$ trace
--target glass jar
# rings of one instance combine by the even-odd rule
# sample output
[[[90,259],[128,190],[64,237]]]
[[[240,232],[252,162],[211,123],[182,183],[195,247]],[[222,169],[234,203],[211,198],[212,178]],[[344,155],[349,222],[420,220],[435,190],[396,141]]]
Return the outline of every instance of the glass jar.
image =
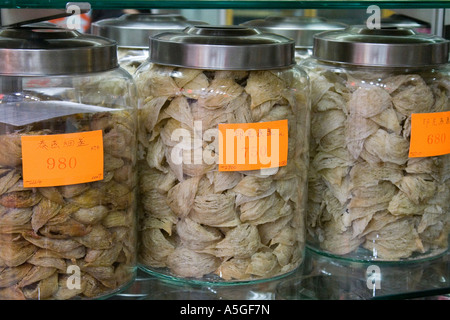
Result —
[[[138,256],[140,267],[151,274],[177,280],[229,284],[269,279],[291,273],[303,262],[305,231],[304,218],[305,212],[309,138],[309,80],[306,73],[294,63],[294,41],[278,35],[262,33],[254,28],[234,26],[198,26],[187,28],[182,32],[164,33],[150,38],[150,58],[134,74],[140,102],[138,145],[138,160],[140,183],[140,238]]]
[[[295,58],[298,63],[304,59],[311,57],[313,49],[313,36],[316,34],[324,31],[344,29],[347,25],[343,23],[333,21],[320,17],[290,16],[270,16],[263,19],[255,19],[242,23],[243,26],[255,27],[264,32],[271,32],[293,39],[295,42]]]
[[[450,194],[450,150],[448,142],[450,110],[449,96],[448,41],[435,36],[417,33],[411,29],[368,29],[357,25],[342,31],[325,32],[315,36],[314,57],[300,64],[308,71],[311,81],[312,108],[308,216],[307,215],[308,246],[317,252],[356,260],[401,261],[418,260],[436,256],[444,252],[448,246]]]
[[[139,14],[125,14],[117,18],[110,18],[91,23],[91,30],[92,34],[105,37],[116,41],[118,45],[118,53],[119,65],[131,74],[148,58],[148,54],[149,46],[148,47],[149,36],[168,31],[182,30],[186,27],[199,24],[200,26],[207,23],[199,21],[190,21],[178,14],[137,13]]]
[[[135,84],[130,74],[118,67],[115,43],[107,39],[81,34],[75,31],[58,28],[22,28],[0,29],[0,56],[3,62],[0,68],[0,111],[2,115],[0,125],[0,299],[84,299],[105,297],[119,291],[134,280],[136,272],[136,198],[137,175],[135,170],[137,143],[137,105]]]

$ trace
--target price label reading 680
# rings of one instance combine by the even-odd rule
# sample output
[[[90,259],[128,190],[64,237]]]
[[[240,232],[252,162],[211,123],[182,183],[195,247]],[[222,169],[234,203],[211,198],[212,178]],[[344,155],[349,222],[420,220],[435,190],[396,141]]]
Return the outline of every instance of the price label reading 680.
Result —
[[[22,145],[23,175],[24,187],[43,187],[67,185],[95,181],[103,179],[103,139],[101,130],[66,134],[50,135],[21,136]]]
[[[445,144],[446,140],[446,133],[438,133],[434,134],[429,134],[427,138],[427,143],[430,144]]]
[[[409,157],[427,157],[443,155],[450,153],[450,139],[447,139],[447,136],[450,136],[450,111],[445,112],[427,113],[415,113],[411,115],[411,136],[409,153]]]

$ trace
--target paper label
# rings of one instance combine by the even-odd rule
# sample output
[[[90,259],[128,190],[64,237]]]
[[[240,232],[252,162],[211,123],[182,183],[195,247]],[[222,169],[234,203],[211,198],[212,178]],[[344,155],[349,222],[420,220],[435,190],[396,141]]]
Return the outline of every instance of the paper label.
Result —
[[[450,111],[445,112],[427,113],[415,113],[411,115],[411,136],[409,153],[409,157],[426,157],[443,155],[450,153]]]
[[[23,183],[24,187],[45,187],[67,185],[103,180],[103,143],[102,130],[64,134],[47,135],[21,136],[22,150]]]
[[[280,120],[271,122],[251,123],[225,124],[219,124],[219,171],[238,171],[255,170],[285,166],[287,164],[288,144],[288,120]]]

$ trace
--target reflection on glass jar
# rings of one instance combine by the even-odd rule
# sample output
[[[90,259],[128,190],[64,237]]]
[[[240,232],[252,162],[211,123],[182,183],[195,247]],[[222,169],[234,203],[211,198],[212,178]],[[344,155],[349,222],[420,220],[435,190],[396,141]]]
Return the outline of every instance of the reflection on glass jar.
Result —
[[[136,194],[137,177],[134,168],[136,160],[137,105],[134,97],[136,88],[130,75],[116,65],[116,46],[112,42],[63,29],[22,28],[0,30],[0,56],[15,55],[16,59],[9,65],[4,64],[0,69],[1,94],[0,149],[0,299],[80,299],[105,297],[122,289],[134,279],[136,268]],[[30,66],[23,63],[22,57],[41,62]],[[92,64],[100,55],[104,60],[99,64]],[[97,47],[89,52],[83,44]]]
[[[448,292],[448,283],[450,272],[448,254],[425,261],[414,263],[407,261],[395,261],[391,262],[381,261],[356,261],[341,257],[324,255],[320,252],[308,250],[303,266],[303,273],[288,277],[281,280],[277,283],[275,291],[275,298],[286,300],[302,300],[306,299],[321,300],[330,300],[405,299],[423,298]]]
[[[415,260],[438,255],[447,249],[449,228],[450,184],[450,151],[445,141],[450,126],[449,81],[449,75],[447,66],[448,42],[437,37],[422,35],[408,29],[368,30],[364,28],[354,27],[341,32],[323,33],[316,37],[315,58],[301,64],[309,72],[312,87],[311,160],[309,179],[308,228],[310,247],[319,252],[361,260]]]
[[[309,138],[309,83],[305,72],[295,65],[293,43],[285,38],[272,35],[266,36],[251,28],[234,27],[195,27],[184,32],[153,39],[152,47],[161,49],[152,51],[149,62],[141,66],[134,74],[140,98],[139,133],[140,217],[141,232],[139,254],[139,262],[143,269],[157,275],[192,281],[208,281],[218,283],[234,283],[268,279],[286,274],[296,269],[302,263],[305,237],[304,226]],[[249,63],[249,52],[261,58]],[[264,47],[269,42],[279,41],[277,46]],[[282,56],[281,60],[273,61],[274,56]],[[175,53],[167,59],[167,52]]]

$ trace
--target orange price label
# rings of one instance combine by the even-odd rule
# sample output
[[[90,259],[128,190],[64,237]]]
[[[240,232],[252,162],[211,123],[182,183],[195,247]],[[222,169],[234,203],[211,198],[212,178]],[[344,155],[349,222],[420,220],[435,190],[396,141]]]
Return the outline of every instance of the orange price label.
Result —
[[[25,187],[43,187],[67,185],[103,180],[103,145],[102,130],[65,134],[47,135],[21,136],[22,151],[23,183]]]
[[[450,153],[450,111],[445,112],[427,113],[416,113],[411,115],[411,136],[409,153],[409,157],[426,157],[443,155]]]
[[[219,124],[219,171],[238,171],[255,170],[285,166],[287,164],[288,144],[288,120],[280,120],[271,122],[251,123],[225,124]]]

